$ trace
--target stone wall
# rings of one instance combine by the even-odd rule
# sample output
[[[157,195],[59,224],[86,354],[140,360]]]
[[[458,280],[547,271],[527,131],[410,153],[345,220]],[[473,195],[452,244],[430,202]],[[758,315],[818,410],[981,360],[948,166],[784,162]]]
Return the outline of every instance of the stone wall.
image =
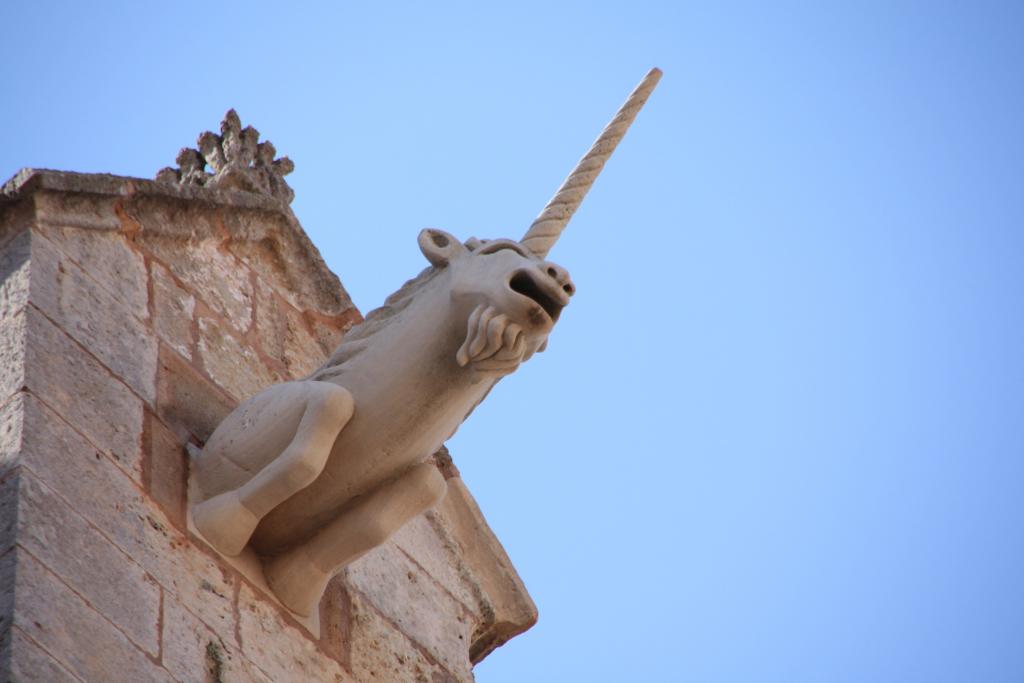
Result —
[[[321,362],[360,315],[284,203],[260,195],[107,176],[25,170],[0,192],[0,384],[0,673],[5,681],[463,681],[472,680],[472,664],[536,621],[536,609],[450,461],[441,453],[437,462],[449,480],[449,495],[439,508],[414,520],[391,541],[349,567],[331,583],[321,607],[322,634],[317,640],[186,530],[187,441],[199,446],[237,402],[273,382],[304,376]]]

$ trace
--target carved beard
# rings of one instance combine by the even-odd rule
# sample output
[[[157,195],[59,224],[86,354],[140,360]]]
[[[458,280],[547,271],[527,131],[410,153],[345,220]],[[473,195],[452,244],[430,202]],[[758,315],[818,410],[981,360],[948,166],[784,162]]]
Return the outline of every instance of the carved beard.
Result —
[[[457,352],[456,359],[459,365],[463,367],[473,362],[473,369],[481,374],[501,377],[510,373],[537,351],[537,344],[527,342],[525,333],[521,326],[509,320],[505,314],[498,313],[493,307],[480,304],[468,318],[466,339]]]

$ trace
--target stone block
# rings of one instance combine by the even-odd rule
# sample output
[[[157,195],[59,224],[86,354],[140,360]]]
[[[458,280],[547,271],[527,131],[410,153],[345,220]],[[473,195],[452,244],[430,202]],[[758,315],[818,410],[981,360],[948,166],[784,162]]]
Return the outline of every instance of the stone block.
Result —
[[[111,295],[76,264],[61,254],[54,244],[40,235],[32,235],[33,283],[32,302],[69,335],[89,351],[148,403],[155,401],[155,379],[157,348],[156,340],[143,321]],[[146,296],[145,280],[141,283],[143,302]],[[143,303],[142,314],[148,317]]]
[[[186,358],[191,359],[194,342],[193,333],[193,318],[195,310],[195,298],[185,290],[178,286],[168,269],[156,262],[151,262],[154,329],[161,338],[176,351]]]
[[[313,335],[326,357],[330,356],[341,342],[345,334],[353,325],[362,320],[361,314],[354,308],[341,315],[329,317],[314,315],[308,317],[312,330]]]
[[[24,312],[27,318],[26,335],[25,385],[99,448],[108,454],[137,481],[141,481],[141,455],[142,401],[104,367],[30,305]],[[58,451],[49,457],[59,457]]]
[[[217,208],[204,202],[192,201],[153,194],[146,190],[163,189],[151,186],[149,188],[141,187],[124,201],[124,213],[140,227],[135,240],[143,249],[161,257],[166,249],[181,249],[176,244],[185,241],[197,241],[224,235]]]
[[[38,308],[45,311],[58,310],[60,303],[60,288],[64,275],[61,265],[59,254],[48,241],[35,230],[31,230],[23,236],[27,241],[30,279],[28,300]]]
[[[28,168],[22,168],[0,188],[0,197],[7,199],[22,197],[34,199],[35,195],[45,191],[61,193],[90,194],[105,196],[125,195],[133,191],[138,180],[105,174],[95,174]]]
[[[12,627],[6,631],[0,640],[0,680],[13,683],[80,683],[80,679],[75,677],[57,661],[32,641],[17,627]]]
[[[399,681],[413,683],[456,683],[457,679],[439,665],[427,659],[415,644],[406,638],[401,632],[385,621],[372,605],[355,593],[351,598],[351,670],[357,681],[377,681],[384,683]],[[472,675],[462,681],[473,681]]]
[[[171,675],[180,683],[274,683],[272,679],[243,657],[233,640],[227,640],[211,630],[177,601],[172,599],[166,599],[163,610],[162,663]]]
[[[348,584],[372,604],[399,629],[424,649],[459,680],[472,680],[469,650],[475,620],[469,612],[429,576],[413,563],[393,544],[388,543],[375,549],[346,568]]]
[[[152,500],[158,504],[171,522],[182,532],[186,529],[185,517],[186,489],[188,470],[187,454],[184,443],[152,413],[146,411],[143,444],[145,452],[143,483]]]
[[[18,552],[15,585],[15,600],[18,607],[13,624],[46,652],[58,653],[61,661],[82,680],[92,682],[117,681],[144,681],[148,683],[171,682],[171,677],[72,590],[27,553]]]
[[[255,291],[256,308],[255,313],[255,332],[264,353],[275,361],[285,364],[285,343],[288,332],[286,308],[297,314],[295,310],[264,283],[257,280]]]
[[[24,393],[18,393],[8,397],[6,401],[0,404],[0,473],[4,473],[9,469],[18,464],[22,445],[24,418]],[[0,553],[4,549],[0,548]]]
[[[487,524],[475,501],[460,478],[456,476],[448,479],[448,493],[433,513],[435,522],[445,529],[445,536],[456,542],[459,557],[470,572],[474,582],[479,586],[479,593],[486,602],[486,621],[479,626],[470,649],[471,662],[477,663],[494,649],[516,635],[523,632],[537,622],[537,609],[502,546]]]
[[[7,550],[4,554],[0,555],[0,633],[12,627],[14,621],[15,587],[18,555],[16,546]]]
[[[21,487],[22,469],[17,467],[11,467],[6,470],[0,479],[0,555],[4,554],[17,543],[17,535],[19,528],[19,491]],[[4,624],[0,623],[0,632]],[[0,421],[4,416],[0,413]]]
[[[37,224],[59,227],[70,227],[109,231],[118,231],[122,225],[117,213],[118,197],[85,193],[41,191],[33,194]]]
[[[337,574],[330,580],[321,600],[319,608],[320,640],[320,647],[326,654],[342,663],[343,668],[349,669],[349,649],[351,640],[349,591],[345,584],[343,575]]]
[[[256,665],[274,681],[320,681],[332,683],[344,683],[352,680],[345,672],[338,661],[326,656],[308,636],[306,631],[285,621],[278,609],[243,583],[238,598],[239,630],[242,646],[242,654]],[[273,643],[273,647],[266,647],[265,643]]]
[[[189,433],[204,442],[223,419],[237,404],[219,388],[202,375],[184,359],[169,348],[161,346],[158,359],[157,394],[157,413],[183,443]]]
[[[119,230],[95,230],[48,226],[43,224],[37,230],[58,248],[65,260],[69,260],[77,265],[100,287],[123,308],[140,320],[148,320],[148,305],[146,267],[141,253],[130,246],[126,235]]]
[[[31,233],[24,231],[15,236],[0,248],[0,324],[12,318],[23,309],[29,299],[31,276]]]
[[[163,237],[143,243],[189,290],[217,313],[225,318],[236,331],[241,332],[248,330],[252,322],[253,292],[249,269],[230,253],[222,249],[218,240],[208,238],[195,241],[186,241]]]
[[[310,329],[305,317],[263,283],[259,282],[256,288],[256,333],[263,351],[273,359],[281,362],[291,380],[307,376],[321,365],[326,356],[320,344]]]
[[[4,248],[5,244],[15,237],[35,224],[35,211],[34,204],[31,199],[12,202],[0,202],[0,251]],[[0,188],[0,196],[4,193]]]
[[[0,400],[6,399],[19,390],[25,385],[25,364],[27,325],[28,316],[24,308],[20,312],[9,318],[0,321]]]
[[[159,650],[159,635],[157,631],[160,609],[160,591],[138,564],[109,542],[29,472],[23,471],[20,477],[18,500],[18,543],[119,629],[139,647],[156,657]],[[63,454],[67,457],[79,457],[84,454]]]
[[[234,583],[215,561],[190,543],[144,495],[124,473],[58,416],[30,394],[24,398],[24,435],[20,462],[121,550],[148,572],[158,584],[189,607],[213,628],[232,628]]]
[[[262,361],[254,350],[231,333],[226,326],[211,317],[201,316],[198,321],[199,340],[198,349],[203,367],[210,378],[223,390],[238,401],[243,401],[279,380]]]
[[[151,553],[141,558],[142,564],[166,590],[164,598],[173,597],[186,606],[212,630],[227,641],[231,638],[235,628],[234,595],[237,590],[237,580],[207,555],[190,544],[186,538],[175,533],[166,535],[165,540]]]
[[[338,315],[353,307],[350,298],[336,276],[325,266],[318,250],[310,241],[296,221],[283,213],[237,209],[223,214],[225,228],[232,237],[226,247],[257,273],[263,281],[269,284],[297,310],[312,309],[328,315]]]
[[[475,617],[479,618],[481,611],[479,589],[458,557],[457,550],[451,539],[444,537],[434,521],[435,515],[428,513],[415,518],[402,528],[392,537],[391,542],[407,555],[443,588],[452,597],[458,601]]]

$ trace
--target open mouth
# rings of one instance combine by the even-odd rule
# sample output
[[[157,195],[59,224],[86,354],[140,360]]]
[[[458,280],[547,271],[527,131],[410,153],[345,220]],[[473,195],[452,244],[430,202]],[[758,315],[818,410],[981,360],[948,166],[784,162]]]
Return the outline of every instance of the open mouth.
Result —
[[[555,293],[552,287],[546,287],[536,281],[534,274],[530,271],[522,270],[515,273],[510,281],[510,288],[517,293],[530,299],[539,305],[553,321],[557,320],[566,302],[560,292]]]

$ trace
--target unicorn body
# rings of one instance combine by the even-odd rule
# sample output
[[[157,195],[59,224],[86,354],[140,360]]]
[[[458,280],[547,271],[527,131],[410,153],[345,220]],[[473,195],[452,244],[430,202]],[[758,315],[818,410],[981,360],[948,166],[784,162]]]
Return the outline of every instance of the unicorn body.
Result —
[[[661,71],[651,69],[519,242],[508,240],[460,242],[442,230],[421,231],[418,244],[432,266],[404,286],[349,333],[326,364],[305,380],[273,386],[240,405],[216,430],[193,465],[193,480],[199,492],[190,505],[192,524],[218,552],[233,559],[249,547],[260,559],[265,580],[281,602],[298,615],[312,616],[329,579],[339,569],[381,543],[410,519],[441,501],[448,484],[430,458],[502,376],[545,347],[547,337],[575,289],[566,270],[544,259],[660,78]]]
[[[194,525],[220,553],[235,556],[247,545],[263,558],[266,580],[286,605],[298,614],[310,614],[331,574],[380,543],[412,517],[435,504],[445,494],[446,482],[430,459],[499,380],[544,346],[551,330],[575,289],[566,271],[512,240],[470,241],[464,245],[442,231],[426,230],[419,236],[420,247],[432,265],[351,330],[330,359],[307,379],[270,387],[243,404],[218,427],[195,462],[195,479],[204,499],[193,508]]]

